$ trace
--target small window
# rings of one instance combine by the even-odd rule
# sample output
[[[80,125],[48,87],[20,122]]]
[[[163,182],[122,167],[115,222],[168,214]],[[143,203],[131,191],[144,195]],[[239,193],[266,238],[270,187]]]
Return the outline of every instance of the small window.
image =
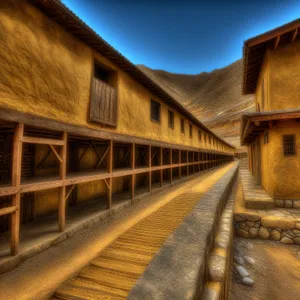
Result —
[[[295,156],[296,154],[296,139],[295,135],[283,135],[283,150],[284,156]]]
[[[264,135],[264,144],[266,144],[270,141],[269,140],[268,132],[265,132]]]
[[[184,120],[185,119],[181,119],[181,128],[180,126],[181,130],[181,133],[185,133]]]
[[[202,130],[198,129],[198,140],[201,141],[201,131]]]
[[[189,134],[192,139],[193,133],[192,126],[190,123],[189,128]]]
[[[169,127],[173,129],[174,129],[174,114],[173,112],[169,110],[168,113],[168,119]]]
[[[157,102],[151,99],[151,120],[156,122],[160,122],[160,103]]]

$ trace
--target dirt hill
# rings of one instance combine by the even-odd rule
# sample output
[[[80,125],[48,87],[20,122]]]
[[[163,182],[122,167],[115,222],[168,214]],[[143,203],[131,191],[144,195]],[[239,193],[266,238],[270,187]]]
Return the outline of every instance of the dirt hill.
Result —
[[[190,75],[170,73],[162,70],[153,70],[143,65],[137,65],[145,74],[151,78],[177,100],[182,103],[202,121],[206,125],[220,136],[233,144],[237,147],[240,147],[239,139],[240,125],[240,117],[242,113],[254,111],[254,99],[252,95],[241,95],[242,87],[243,69],[242,60],[239,60],[224,68],[215,70],[209,73],[205,72],[195,75]]]

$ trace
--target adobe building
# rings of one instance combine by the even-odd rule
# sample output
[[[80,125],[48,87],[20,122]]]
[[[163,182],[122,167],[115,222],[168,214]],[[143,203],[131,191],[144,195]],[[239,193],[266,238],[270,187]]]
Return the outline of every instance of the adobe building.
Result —
[[[255,94],[256,112],[247,114],[242,117],[241,134],[241,145],[247,145],[249,157],[249,170],[255,178],[257,183],[262,185],[269,195],[276,200],[293,200],[294,207],[299,206],[296,200],[300,200],[300,162],[299,157],[300,151],[300,83],[299,79],[300,61],[300,41],[299,36],[300,19],[292,22],[248,40],[244,43],[244,71],[243,94]],[[275,205],[281,202],[275,201]]]
[[[233,160],[234,148],[203,125],[199,120],[117,51],[108,44],[58,0],[6,0],[0,4],[0,157],[0,234],[11,230],[11,254],[18,253],[22,225],[37,220],[42,221],[45,216],[58,214],[58,229],[63,232],[67,226],[66,215],[75,207],[83,215],[87,205],[96,205],[99,209],[108,210],[121,201],[130,201],[179,180]]]

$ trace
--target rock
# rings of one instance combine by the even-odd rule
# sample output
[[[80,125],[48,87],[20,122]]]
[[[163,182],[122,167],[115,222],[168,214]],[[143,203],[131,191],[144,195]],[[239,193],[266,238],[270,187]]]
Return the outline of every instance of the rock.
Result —
[[[234,256],[234,260],[237,264],[242,265],[246,262],[245,261],[243,257],[239,256]]]
[[[246,225],[244,229],[245,231],[249,232],[249,227]]]
[[[264,216],[261,221],[262,225],[263,226],[269,228],[278,228],[278,227],[282,229],[294,229],[295,227],[295,221],[292,219],[285,218],[276,216],[268,215],[269,216]]]
[[[250,221],[246,221],[247,226],[250,227],[254,227],[255,223],[256,222]]]
[[[236,215],[234,217],[235,221],[240,222],[246,221],[246,217],[242,215],[238,214],[234,214]]]
[[[276,229],[272,229],[270,235],[271,235],[271,239],[275,240],[277,241],[281,239],[281,232]]]
[[[294,208],[299,209],[300,207],[300,201],[294,201],[294,205],[293,206]]]
[[[263,239],[269,239],[270,235],[270,234],[267,228],[266,228],[262,226],[261,228],[260,226],[259,233],[259,237]]]
[[[250,276],[249,275],[249,274],[247,270],[242,266],[238,265],[237,267],[236,265],[236,270],[238,273],[242,278]]]
[[[256,222],[254,227],[257,228],[259,228],[261,226],[261,222],[259,221],[257,222]]]
[[[246,248],[249,250],[253,249],[253,244],[249,242],[245,242],[244,247],[245,245],[245,249]]]
[[[247,214],[247,216],[246,216],[248,221],[251,221],[256,222],[261,220],[261,217],[259,215],[253,214]]]
[[[245,256],[244,259],[245,262],[251,265],[255,265],[255,260],[252,258],[248,256]]]
[[[300,234],[300,230],[298,229],[293,229],[293,233],[297,235],[298,234]]]
[[[282,200],[275,200],[275,206],[278,207],[284,207],[284,201]]]
[[[249,238],[249,233],[246,231],[242,229],[238,229],[237,231],[236,229],[236,235],[244,238]]]
[[[250,238],[256,238],[257,237],[259,233],[259,229],[257,228],[250,228],[249,230],[249,234]]]
[[[239,222],[239,226],[242,230],[243,229],[246,227],[246,222],[241,222],[240,224]]]
[[[300,230],[300,223],[296,223],[295,226],[295,228]]]
[[[300,237],[296,237],[298,238],[294,238],[294,240],[293,240],[296,245],[300,245]]]
[[[217,254],[213,253],[210,258],[208,264],[208,274],[209,280],[217,282],[219,282],[223,281],[226,268],[226,261],[225,257]]]
[[[253,279],[252,279],[249,277],[244,277],[242,281],[245,285],[252,286],[253,286],[254,282]]]
[[[286,208],[293,208],[293,201],[291,200],[285,200],[284,203],[285,201],[284,206]]]
[[[293,244],[293,240],[292,239],[287,237],[283,237],[280,241],[281,243],[286,244]]]
[[[288,231],[284,231],[282,234],[287,237],[292,239],[296,237],[294,233],[290,230],[286,230]]]
[[[239,248],[235,248],[234,251],[234,255],[237,256],[243,256],[243,253]]]

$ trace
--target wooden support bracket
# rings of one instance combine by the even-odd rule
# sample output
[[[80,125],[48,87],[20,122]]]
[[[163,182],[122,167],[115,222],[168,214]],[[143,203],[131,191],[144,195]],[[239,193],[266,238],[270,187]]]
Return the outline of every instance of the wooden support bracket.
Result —
[[[49,146],[53,153],[61,164],[62,162],[63,164],[63,160],[62,159],[52,144],[49,145]]]

